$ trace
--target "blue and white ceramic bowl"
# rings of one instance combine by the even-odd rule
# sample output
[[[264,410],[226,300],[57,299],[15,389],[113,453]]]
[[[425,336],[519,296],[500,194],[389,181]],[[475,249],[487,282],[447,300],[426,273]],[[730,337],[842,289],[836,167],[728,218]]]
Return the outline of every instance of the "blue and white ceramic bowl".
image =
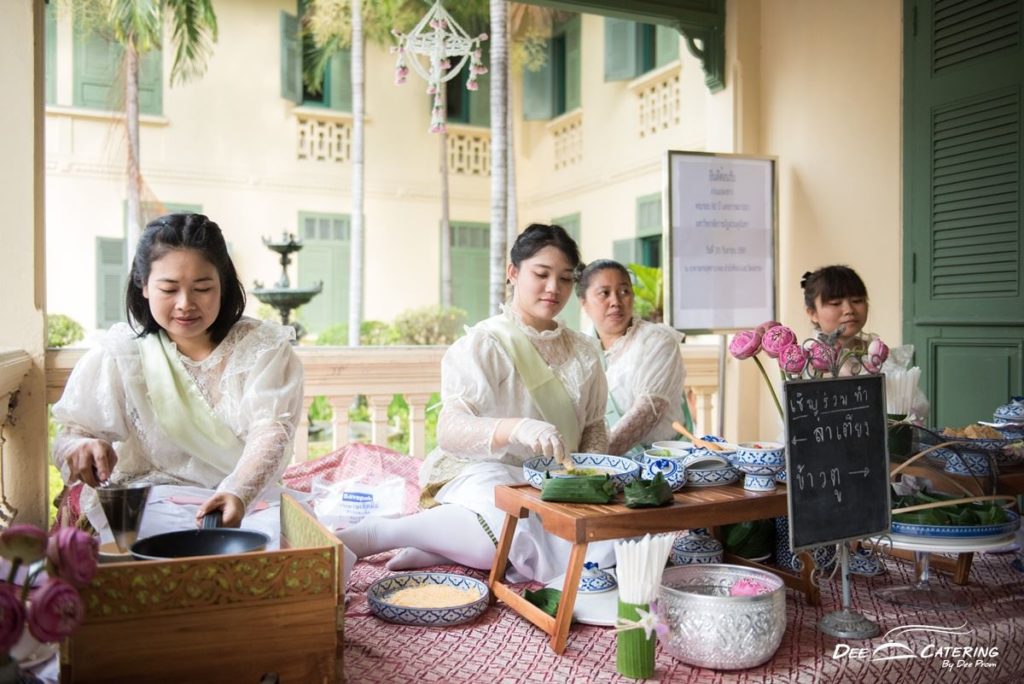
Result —
[[[637,462],[626,457],[600,454],[575,453],[571,455],[575,468],[607,473],[619,492],[623,490],[625,485],[637,479],[640,474],[640,467]],[[524,476],[529,483],[540,490],[543,486],[543,481],[547,472],[553,477],[570,477],[556,461],[554,457],[542,456],[527,460],[523,465]]]
[[[781,467],[785,466],[785,456],[784,445],[778,442],[760,441],[758,442],[746,442],[738,444],[735,457],[735,464],[743,464]]]
[[[775,474],[775,482],[784,484],[787,483],[787,472],[784,468]]]
[[[1017,530],[1020,526],[1020,518],[1018,514],[1012,511],[1006,511],[1008,519],[1002,523],[987,525],[934,525],[907,523],[892,521],[891,530],[893,534],[931,538],[967,539],[983,537],[995,537],[1008,534]]]
[[[963,450],[959,452],[951,452],[945,462],[944,471],[951,474],[962,475],[987,476],[991,473],[991,466],[988,453]]]
[[[1014,396],[1007,404],[999,406],[995,411],[993,417],[995,422],[1016,423],[1021,423],[1022,430],[1024,430],[1024,397],[1020,396]]]
[[[705,468],[696,467],[687,469],[686,473],[687,485],[700,487],[726,485],[735,482],[739,476],[739,472],[733,467],[729,465]]]
[[[370,609],[374,614],[382,619],[399,624],[419,626],[451,626],[471,621],[480,616],[488,606],[489,592],[486,583],[472,577],[451,573],[423,572],[412,572],[392,575],[379,580],[370,585],[367,591],[367,597]],[[401,589],[430,585],[445,586],[475,592],[478,597],[464,604],[443,607],[423,608],[400,606],[390,602],[389,598]]]
[[[670,561],[672,565],[682,565],[706,563],[721,563],[723,558],[723,546],[719,540],[704,534],[696,534],[692,529],[689,533],[677,535],[671,550]]]
[[[689,450],[695,447],[690,441],[676,440],[666,440],[664,441],[656,441],[651,444],[651,448],[677,449],[678,450]]]
[[[668,459],[681,460],[690,454],[692,448],[685,449],[681,448],[663,447],[652,446],[651,448],[645,450],[642,455],[649,459]]]
[[[578,587],[579,594],[596,594],[610,591],[617,587],[617,581],[613,575],[606,571],[599,568],[598,563],[587,561],[584,566]]]
[[[672,490],[676,491],[686,484],[686,468],[679,459],[669,458],[652,458],[642,454],[634,457],[641,468],[641,478],[649,480],[653,479],[656,474],[660,472]]]

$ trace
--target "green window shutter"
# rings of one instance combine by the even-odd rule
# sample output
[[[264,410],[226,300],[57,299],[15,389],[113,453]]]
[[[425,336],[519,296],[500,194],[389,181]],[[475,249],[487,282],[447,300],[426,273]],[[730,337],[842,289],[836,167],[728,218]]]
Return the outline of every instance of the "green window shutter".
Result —
[[[280,87],[281,97],[296,104],[302,103],[302,53],[298,18],[281,10],[280,15]]]
[[[162,66],[162,52],[158,50],[153,50],[142,55],[139,64],[139,103],[140,113],[158,115],[162,113],[162,83],[163,79]]]
[[[105,329],[116,323],[124,320],[124,289],[126,285],[126,265],[125,242],[123,238],[106,238],[98,237],[96,241],[96,271],[97,275],[96,302],[97,307],[96,324],[97,328]]]
[[[617,240],[613,241],[613,258],[620,263],[626,266],[632,263],[639,263],[640,241],[636,239],[630,238],[629,239]]]
[[[549,41],[547,50],[548,54],[544,65],[537,71],[523,70],[523,119],[528,120],[544,120],[552,118],[555,114],[554,80],[553,57],[551,47],[551,41]]]
[[[54,3],[47,3],[45,11],[45,100],[46,104],[54,104],[56,100],[56,44],[57,40],[56,21],[56,12]]]
[[[660,235],[662,231],[661,198],[661,194],[657,193],[636,198],[636,233],[638,237],[645,237],[653,235]]]
[[[655,68],[661,67],[674,61],[679,59],[680,33],[674,27],[658,25],[656,28],[655,41]]]
[[[558,317],[569,327],[575,330],[581,330],[581,307],[574,289],[568,301]],[[581,216],[579,212],[573,214],[552,219],[552,224],[562,226],[579,245],[581,232]]]
[[[318,214],[302,212],[299,217],[300,236],[304,244],[303,249],[297,253],[297,278],[299,287],[310,287],[319,281],[323,283],[322,291],[301,308],[300,319],[309,332],[318,333],[333,325],[347,323],[350,263],[350,216],[338,214]]]
[[[576,16],[566,23],[565,30],[565,62],[564,67],[565,89],[565,111],[571,111],[581,106],[581,22],[580,17]]]
[[[93,32],[87,32],[75,25],[73,40],[74,47],[73,70],[74,74],[73,93],[73,106],[107,110],[123,109],[123,93],[113,88],[119,70],[121,58],[121,48],[114,43]]]
[[[629,80],[640,74],[638,35],[639,37],[638,25],[634,22],[611,17],[605,17],[604,76],[604,81]]]
[[[327,104],[331,109],[346,112],[352,112],[351,50],[340,50],[331,57],[326,77],[328,82],[328,97]]]
[[[488,223],[451,222],[451,255],[452,295],[453,305],[467,311],[467,324],[473,324],[487,318],[489,313],[489,285],[490,229]]]
[[[469,102],[469,124],[477,126],[490,126],[490,73],[477,75],[478,89],[475,91],[467,91]]]

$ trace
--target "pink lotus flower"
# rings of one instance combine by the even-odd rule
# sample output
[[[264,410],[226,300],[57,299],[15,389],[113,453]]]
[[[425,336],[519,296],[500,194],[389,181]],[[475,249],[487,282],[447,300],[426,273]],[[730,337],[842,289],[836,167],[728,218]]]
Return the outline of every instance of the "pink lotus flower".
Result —
[[[889,348],[881,339],[876,337],[871,342],[868,347],[867,354],[860,360],[865,370],[870,373],[878,373],[889,354]]]
[[[84,587],[91,581],[97,569],[98,540],[82,530],[66,527],[60,529],[50,538],[47,550],[47,554],[56,574],[76,587]]]
[[[808,361],[808,355],[803,348],[794,343],[784,347],[779,351],[778,358],[778,362],[783,371],[792,375],[800,375],[804,370]]]
[[[59,641],[71,635],[80,625],[84,617],[84,606],[76,589],[65,581],[57,578],[51,578],[40,588],[33,593],[28,613],[28,623],[31,634],[41,641],[48,642]]]
[[[831,369],[834,361],[835,352],[825,345],[816,341],[812,341],[809,346],[810,356],[810,362],[813,368],[823,372]]]
[[[8,584],[0,583],[0,653],[6,653],[17,643],[22,633],[26,617],[24,608],[16,592],[15,588]]]
[[[729,346],[729,351],[736,359],[741,360],[753,357],[761,348],[761,334],[755,330],[746,330],[736,334]]]
[[[16,561],[26,564],[32,563],[45,557],[47,545],[47,537],[45,532],[34,525],[22,524],[15,524],[0,533],[0,556],[12,561]]]
[[[780,325],[780,323],[774,320],[770,320],[758,325],[755,329],[756,331],[763,335],[765,331],[766,331],[776,326]]]
[[[789,328],[783,325],[776,325],[769,328],[763,333],[761,342],[763,350],[772,358],[777,358],[782,349],[795,344],[797,340],[795,333]]]

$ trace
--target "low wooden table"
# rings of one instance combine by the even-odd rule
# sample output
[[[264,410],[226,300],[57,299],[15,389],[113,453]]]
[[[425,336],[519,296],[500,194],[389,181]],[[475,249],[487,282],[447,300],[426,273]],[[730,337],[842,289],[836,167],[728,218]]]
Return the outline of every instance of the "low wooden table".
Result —
[[[560,655],[565,649],[587,546],[592,542],[698,528],[711,528],[734,523],[787,515],[787,493],[783,484],[774,492],[761,493],[747,491],[737,484],[702,488],[687,487],[675,494],[673,503],[665,507],[630,509],[620,502],[604,505],[542,502],[539,490],[528,484],[499,486],[494,489],[496,506],[507,513],[493,566],[488,580],[492,603],[499,599],[551,636],[551,648]],[[514,591],[504,581],[509,552],[517,522],[531,513],[538,514],[546,531],[572,544],[561,600],[555,617],[548,615]],[[809,554],[804,554],[804,572],[800,576],[767,568],[782,577],[786,585],[803,591],[812,605],[819,605],[820,597],[817,587],[810,579],[814,567]],[[729,561],[762,567],[731,555]]]

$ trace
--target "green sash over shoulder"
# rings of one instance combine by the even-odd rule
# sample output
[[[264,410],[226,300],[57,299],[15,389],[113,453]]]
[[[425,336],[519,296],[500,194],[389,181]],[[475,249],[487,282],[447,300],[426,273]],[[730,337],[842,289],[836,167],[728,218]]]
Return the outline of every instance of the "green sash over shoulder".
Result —
[[[501,345],[510,356],[533,402],[546,421],[556,426],[565,441],[567,449],[571,452],[578,451],[582,432],[572,400],[564,386],[538,352],[525,333],[506,317],[500,315],[484,320],[481,324]]]
[[[187,453],[215,468],[226,476],[232,472],[242,453],[244,445],[221,419],[217,417],[183,366],[174,347],[164,332],[160,331],[138,339],[142,370],[148,394],[156,419],[165,435]]]

